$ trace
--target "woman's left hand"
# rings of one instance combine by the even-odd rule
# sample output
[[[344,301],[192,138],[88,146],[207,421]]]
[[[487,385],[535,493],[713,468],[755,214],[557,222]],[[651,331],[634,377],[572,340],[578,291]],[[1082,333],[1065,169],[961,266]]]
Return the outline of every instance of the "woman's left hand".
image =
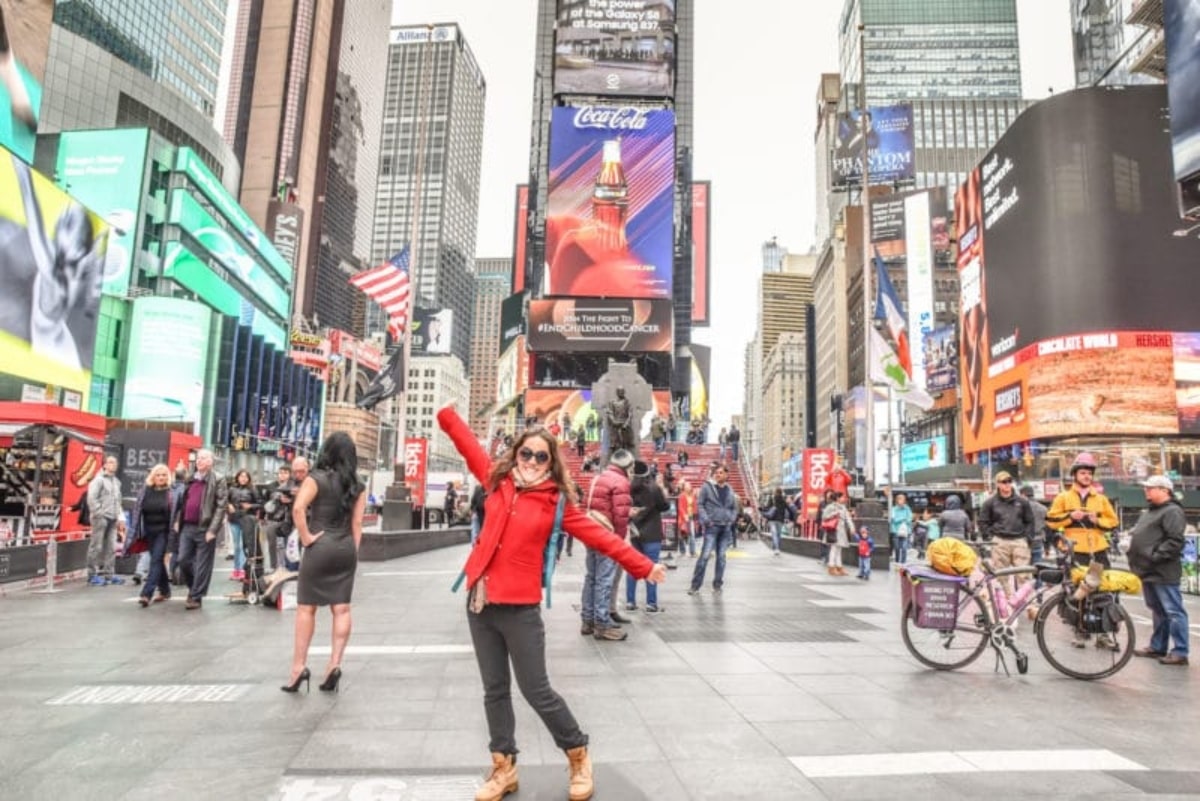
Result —
[[[661,564],[655,564],[652,570],[645,580],[649,583],[654,584],[658,584],[665,580],[667,573],[667,569],[665,565]]]

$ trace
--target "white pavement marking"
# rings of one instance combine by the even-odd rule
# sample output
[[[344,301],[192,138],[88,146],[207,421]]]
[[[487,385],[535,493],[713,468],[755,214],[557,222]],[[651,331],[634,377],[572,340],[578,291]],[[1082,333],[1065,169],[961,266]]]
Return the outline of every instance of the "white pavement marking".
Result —
[[[411,571],[377,571],[363,572],[362,575],[372,577],[414,577],[437,576],[454,576],[458,575],[460,571],[456,570],[413,570]]]
[[[47,701],[46,705],[91,705],[114,704],[180,703],[224,703],[236,701],[248,692],[254,685],[246,684],[216,684],[160,685],[85,685],[77,686],[63,695]]]
[[[1105,749],[1041,750],[884,753],[788,758],[807,778],[846,778],[868,776],[913,775],[948,773],[1023,771],[1027,772],[1094,771],[1122,770],[1135,771],[1148,770],[1144,766]]]
[[[316,799],[327,799],[331,801],[384,798],[401,801],[455,801],[475,792],[481,781],[481,775],[417,776],[327,776],[291,777],[284,779],[279,788],[279,801],[312,801]]]
[[[870,606],[860,599],[814,599],[809,602],[820,607],[832,608],[847,607],[857,607]],[[877,613],[886,614],[887,610],[879,609]],[[869,607],[874,609],[876,607]]]
[[[357,655],[395,655],[464,654],[473,652],[473,646],[456,644],[437,644],[433,645],[347,645],[346,654]],[[312,646],[309,653],[324,655],[331,653],[331,646]]]

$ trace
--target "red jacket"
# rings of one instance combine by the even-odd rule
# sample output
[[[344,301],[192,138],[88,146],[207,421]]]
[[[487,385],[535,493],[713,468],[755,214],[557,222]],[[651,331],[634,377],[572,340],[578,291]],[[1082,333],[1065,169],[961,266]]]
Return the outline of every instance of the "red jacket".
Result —
[[[606,516],[613,525],[617,535],[623,539],[627,536],[632,503],[630,482],[624,471],[614,465],[610,465],[607,469],[594,478],[587,498],[586,509],[598,511]]]
[[[484,505],[484,525],[465,565],[468,587],[473,587],[481,577],[486,578],[488,602],[508,604],[539,604],[542,599],[542,576],[544,552],[550,536],[559,495],[557,487],[550,480],[528,490],[518,491],[511,477],[505,477],[494,491],[489,492]],[[563,529],[586,545],[613,558],[635,578],[644,579],[653,569],[654,563],[587,516],[580,507],[569,501],[564,508]],[[448,408],[438,411],[438,421],[467,463],[468,468],[482,484],[486,484],[492,466],[491,461],[471,430],[453,410]]]

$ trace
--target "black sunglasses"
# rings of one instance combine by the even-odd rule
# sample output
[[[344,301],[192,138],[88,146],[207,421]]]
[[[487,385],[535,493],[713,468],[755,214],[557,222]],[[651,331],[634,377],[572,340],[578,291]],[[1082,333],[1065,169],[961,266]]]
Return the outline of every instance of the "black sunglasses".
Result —
[[[547,451],[535,451],[527,447],[523,447],[518,451],[517,455],[520,460],[526,462],[535,460],[538,465],[543,465],[549,462],[551,454]]]

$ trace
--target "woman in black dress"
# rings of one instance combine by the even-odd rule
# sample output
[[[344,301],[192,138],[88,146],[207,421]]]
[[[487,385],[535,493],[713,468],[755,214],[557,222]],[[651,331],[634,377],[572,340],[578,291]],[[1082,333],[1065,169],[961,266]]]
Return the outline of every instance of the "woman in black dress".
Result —
[[[299,571],[293,661],[289,682],[280,689],[295,693],[303,682],[307,690],[310,672],[306,665],[308,651],[314,631],[317,606],[329,605],[333,617],[331,657],[320,690],[336,691],[341,674],[340,664],[351,632],[350,604],[357,564],[357,553],[362,535],[362,521],[366,498],[363,485],[356,474],[358,461],[354,443],[346,432],[334,432],[323,443],[315,468],[300,486],[293,505],[293,521],[304,551]]]

